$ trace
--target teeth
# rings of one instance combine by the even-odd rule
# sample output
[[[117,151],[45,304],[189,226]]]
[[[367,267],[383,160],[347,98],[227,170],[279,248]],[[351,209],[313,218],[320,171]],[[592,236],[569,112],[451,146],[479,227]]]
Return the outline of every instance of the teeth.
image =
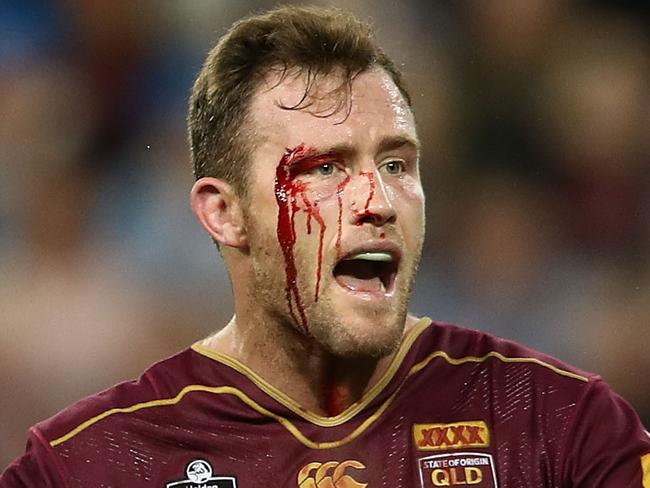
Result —
[[[387,262],[391,262],[393,259],[392,255],[387,253],[381,252],[363,252],[350,257],[346,260],[359,260],[374,261]]]

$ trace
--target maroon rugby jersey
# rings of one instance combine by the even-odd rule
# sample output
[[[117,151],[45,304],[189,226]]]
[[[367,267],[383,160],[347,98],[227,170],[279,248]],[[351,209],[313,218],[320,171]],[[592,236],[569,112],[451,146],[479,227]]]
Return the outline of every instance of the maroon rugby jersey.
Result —
[[[198,488],[299,487],[304,488],[523,487],[650,487],[650,440],[634,411],[600,379],[506,340],[426,319],[421,321],[406,337],[387,373],[362,399],[337,417],[323,417],[305,410],[239,362],[197,345],[150,368],[136,381],[125,383],[83,400],[31,429],[26,455],[14,462],[0,478],[1,487],[189,487]]]

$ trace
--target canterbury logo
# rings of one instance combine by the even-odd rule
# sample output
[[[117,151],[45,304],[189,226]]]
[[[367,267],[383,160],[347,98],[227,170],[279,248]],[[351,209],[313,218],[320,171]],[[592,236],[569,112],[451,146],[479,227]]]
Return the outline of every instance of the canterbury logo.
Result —
[[[418,450],[434,450],[453,449],[471,447],[489,447],[490,435],[485,421],[467,421],[444,424],[414,424],[413,429],[414,441]]]
[[[360,483],[353,479],[351,475],[347,474],[347,469],[364,469],[367,467],[360,462],[353,460],[347,460],[342,462],[330,461],[322,463],[318,462],[312,462],[303,467],[298,474],[298,486],[301,488],[365,488],[368,483]]]

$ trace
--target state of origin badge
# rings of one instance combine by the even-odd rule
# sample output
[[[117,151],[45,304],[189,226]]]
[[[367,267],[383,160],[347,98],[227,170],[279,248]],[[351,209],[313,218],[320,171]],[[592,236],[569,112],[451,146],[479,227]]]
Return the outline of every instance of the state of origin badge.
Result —
[[[460,452],[456,453],[438,454],[418,459],[421,488],[466,486],[480,488],[498,488],[496,473],[492,456],[488,454],[472,452]]]

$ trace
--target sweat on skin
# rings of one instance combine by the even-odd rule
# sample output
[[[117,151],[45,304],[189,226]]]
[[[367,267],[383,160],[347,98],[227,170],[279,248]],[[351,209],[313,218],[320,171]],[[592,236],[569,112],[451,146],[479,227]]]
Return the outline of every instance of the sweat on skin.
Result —
[[[296,105],[305,95],[305,77],[298,75],[278,79],[272,71],[253,96],[249,117],[255,139],[249,165],[248,192],[242,199],[224,182],[211,177],[197,180],[192,192],[192,206],[202,224],[219,244],[230,271],[235,299],[235,316],[227,326],[203,342],[207,346],[237,358],[309,410],[334,415],[361,397],[385,370],[405,331],[418,320],[407,314],[407,305],[420,256],[424,234],[424,197],[418,170],[419,145],[413,114],[389,75],[378,67],[355,76],[349,90],[349,114],[342,110],[324,117],[320,114],[332,101],[326,96],[342,83],[336,72],[319,80],[316,92],[309,93],[314,102],[305,109],[288,110],[284,107]]]

